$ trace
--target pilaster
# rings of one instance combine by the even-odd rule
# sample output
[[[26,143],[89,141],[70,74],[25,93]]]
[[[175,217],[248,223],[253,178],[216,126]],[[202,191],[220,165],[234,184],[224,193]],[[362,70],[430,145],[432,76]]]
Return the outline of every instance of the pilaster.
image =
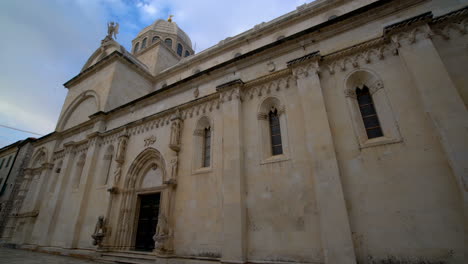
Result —
[[[75,224],[70,226],[74,226],[74,232],[71,245],[72,248],[77,248],[80,239],[81,231],[84,222],[86,217],[87,211],[89,207],[89,201],[91,186],[93,182],[95,176],[96,168],[96,164],[98,160],[98,154],[100,149],[99,144],[100,139],[99,132],[94,132],[88,136],[88,147],[86,155],[85,167],[83,169],[83,173],[82,180],[83,184],[80,184],[79,189],[79,193],[77,197],[77,201],[74,201],[77,205],[79,209],[78,213],[76,216]],[[91,240],[91,237],[88,238]]]
[[[421,23],[410,28],[405,28],[405,31],[398,31],[398,27],[387,32],[388,35],[398,50],[399,55],[402,61],[413,80],[416,89],[419,94],[424,110],[429,118],[439,139],[455,178],[462,198],[464,210],[465,237],[468,239],[468,130],[468,113],[466,107],[451,78],[432,40],[433,33],[430,27],[425,23]]]
[[[315,187],[316,200],[319,217],[322,246],[326,263],[354,264],[356,261],[349,222],[348,215],[343,193],[338,164],[321,85],[319,75],[319,68],[318,61],[320,57],[318,52],[316,52],[290,62],[287,65],[292,68],[293,73],[297,81],[297,87],[301,105],[304,113],[304,124],[306,135],[306,146],[312,165],[314,187]]]
[[[44,236],[45,241],[41,244],[46,245],[50,245],[53,241],[56,231],[57,227],[57,223],[59,215],[62,209],[62,205],[67,191],[67,186],[70,179],[70,174],[72,169],[75,156],[75,152],[74,151],[76,143],[74,142],[66,142],[64,146],[65,155],[63,161],[63,166],[59,176],[58,189],[59,191],[52,196],[48,202],[49,208],[51,208],[51,215],[49,223],[47,229],[46,236]]]
[[[222,103],[222,113],[223,117],[222,126],[222,145],[223,161],[222,165],[223,199],[223,228],[222,257],[221,261],[225,263],[242,263],[246,262],[246,229],[245,182],[243,170],[243,142],[242,138],[241,105],[241,88],[243,83],[240,79],[217,87]]]

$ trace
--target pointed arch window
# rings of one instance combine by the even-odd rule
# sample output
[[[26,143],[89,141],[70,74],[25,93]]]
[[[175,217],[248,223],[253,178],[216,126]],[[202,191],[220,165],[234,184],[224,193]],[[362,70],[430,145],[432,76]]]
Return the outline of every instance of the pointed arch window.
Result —
[[[211,129],[212,128],[208,127],[204,129],[203,136],[203,162],[202,167],[210,167],[211,153]]]
[[[365,86],[361,89],[356,87],[356,95],[362,119],[366,130],[367,136],[370,139],[384,136],[383,134],[374,104],[372,97],[369,91],[368,87]]]
[[[280,123],[278,111],[276,108],[274,108],[268,113],[270,132],[271,143],[272,155],[274,156],[283,154],[281,135]]]

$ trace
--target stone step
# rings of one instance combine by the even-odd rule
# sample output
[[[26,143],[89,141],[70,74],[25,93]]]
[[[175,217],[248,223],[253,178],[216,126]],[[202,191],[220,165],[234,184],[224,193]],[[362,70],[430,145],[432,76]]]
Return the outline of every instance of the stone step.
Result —
[[[108,252],[102,253],[98,260],[103,261],[110,263],[135,264],[146,264],[165,263],[165,261],[159,259],[152,253],[127,251],[125,252]]]

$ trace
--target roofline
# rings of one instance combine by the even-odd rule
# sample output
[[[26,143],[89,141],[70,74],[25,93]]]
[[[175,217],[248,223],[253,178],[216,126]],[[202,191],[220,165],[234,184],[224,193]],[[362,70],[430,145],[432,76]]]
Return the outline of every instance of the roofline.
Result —
[[[0,149],[0,153],[16,147],[21,148],[21,147],[29,142],[33,142],[37,140],[38,139],[31,137],[29,137],[23,140],[19,140],[15,142]]]
[[[115,50],[110,54],[99,61],[93,65],[84,70],[70,80],[63,84],[64,87],[69,89],[72,86],[79,82],[93,72],[98,70],[117,59],[129,64],[135,67],[138,71],[142,73],[142,76],[148,79],[152,82],[153,81],[153,77],[148,71],[137,64],[125,56],[121,51]]]

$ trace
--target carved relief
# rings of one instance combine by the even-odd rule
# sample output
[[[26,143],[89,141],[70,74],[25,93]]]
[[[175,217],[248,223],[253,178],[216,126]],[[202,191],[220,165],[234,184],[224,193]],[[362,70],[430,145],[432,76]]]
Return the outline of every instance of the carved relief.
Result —
[[[156,136],[152,135],[147,137],[144,139],[144,146],[147,147],[153,145],[156,141],[157,140]]]
[[[119,141],[117,149],[116,157],[115,162],[116,160],[117,165],[114,171],[114,186],[116,186],[120,180],[122,172],[122,167],[124,160],[125,162],[125,157],[128,141],[128,136],[124,135],[119,137]]]
[[[177,111],[171,118],[172,123],[171,126],[171,130],[169,147],[174,151],[176,152],[180,151],[181,141],[181,136],[183,123],[179,109]]]

